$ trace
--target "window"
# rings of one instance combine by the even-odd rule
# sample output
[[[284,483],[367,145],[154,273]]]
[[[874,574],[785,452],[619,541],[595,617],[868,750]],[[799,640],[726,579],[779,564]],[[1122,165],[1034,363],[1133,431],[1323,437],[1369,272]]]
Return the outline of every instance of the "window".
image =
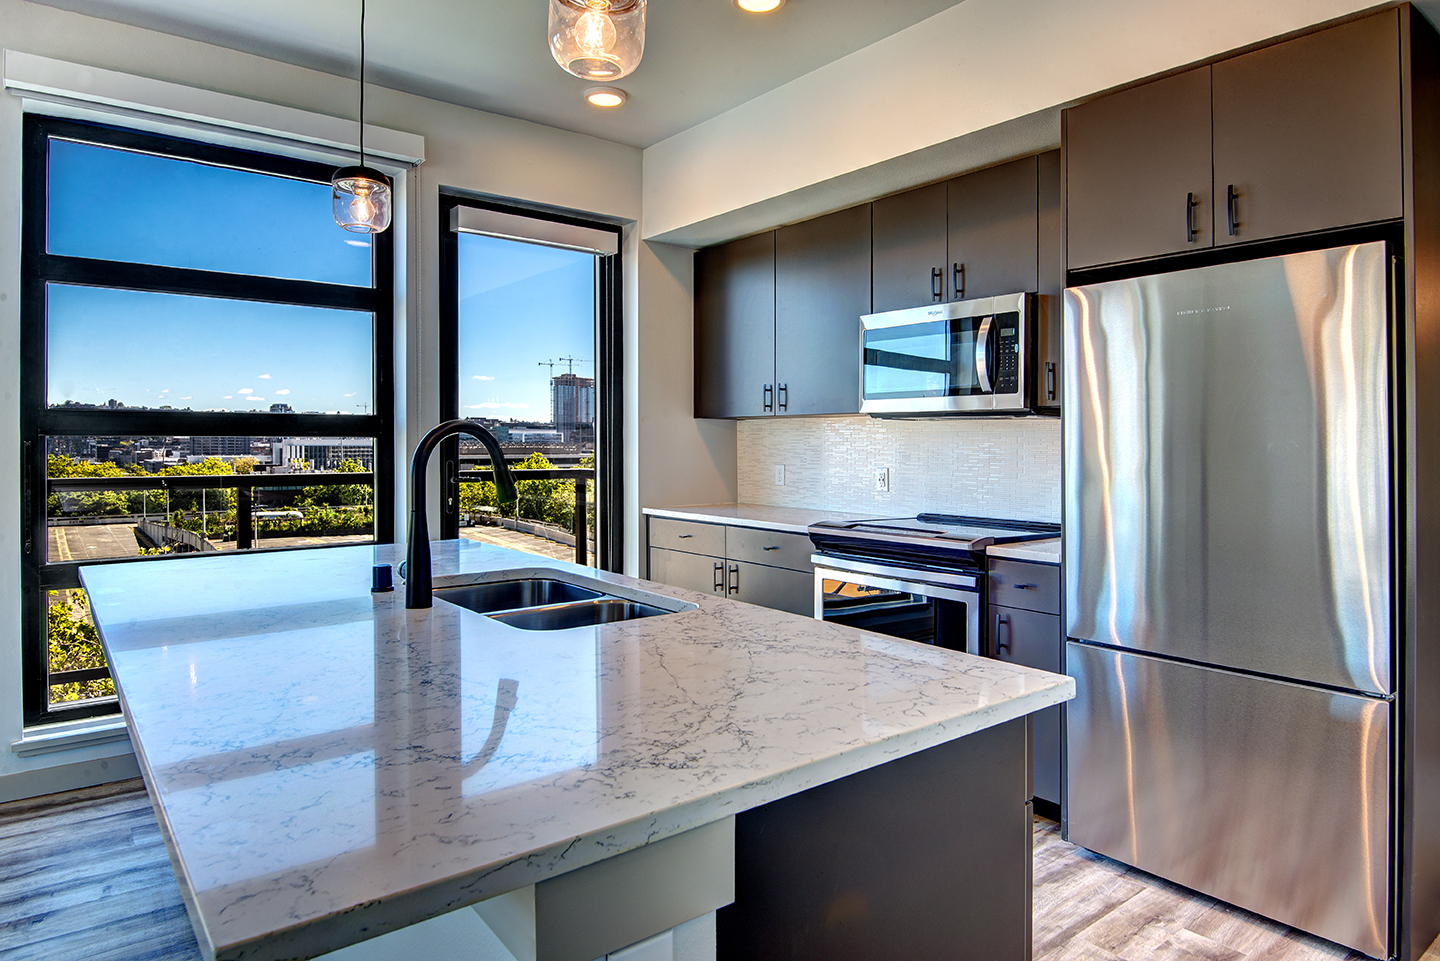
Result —
[[[448,473],[445,486],[459,495],[443,499],[442,532],[617,570],[621,566],[619,298],[619,228],[561,214],[539,213],[497,203],[442,196],[441,400],[443,416],[474,418],[495,433],[518,480],[519,502],[502,517],[493,500],[493,486],[481,482],[489,461],[478,443],[452,442],[443,459],[447,470],[458,464],[458,477]]]
[[[234,550],[280,549],[393,539],[391,236],[347,234],[331,218],[329,166],[90,124],[28,115],[25,119],[21,363],[25,723],[36,724],[118,711],[78,573],[81,563],[182,562],[185,555]]]

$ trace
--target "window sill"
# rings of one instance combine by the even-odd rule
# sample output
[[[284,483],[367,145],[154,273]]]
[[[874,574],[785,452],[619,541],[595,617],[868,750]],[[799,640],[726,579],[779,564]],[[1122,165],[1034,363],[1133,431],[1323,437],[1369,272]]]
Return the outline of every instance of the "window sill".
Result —
[[[124,740],[128,741],[128,734],[123,717],[113,716],[100,719],[91,718],[23,729],[21,738],[11,743],[11,750],[22,758],[75,748],[91,746]]]

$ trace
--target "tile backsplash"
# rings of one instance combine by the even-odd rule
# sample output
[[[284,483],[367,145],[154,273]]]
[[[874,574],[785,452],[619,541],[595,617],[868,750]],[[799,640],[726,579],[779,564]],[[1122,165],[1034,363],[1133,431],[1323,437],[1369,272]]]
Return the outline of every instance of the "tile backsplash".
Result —
[[[1061,513],[1061,423],[1053,417],[907,420],[848,416],[740,420],[737,433],[739,498],[742,503],[900,516],[924,511],[1059,522]],[[889,492],[876,491],[876,474],[880,468],[889,468]],[[776,465],[784,465],[784,486],[776,485]]]

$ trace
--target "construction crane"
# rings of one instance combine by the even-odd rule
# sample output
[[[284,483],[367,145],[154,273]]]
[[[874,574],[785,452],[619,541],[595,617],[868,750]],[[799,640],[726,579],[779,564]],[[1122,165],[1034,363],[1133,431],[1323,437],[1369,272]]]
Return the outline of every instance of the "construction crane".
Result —
[[[563,363],[567,365],[567,372],[573,375],[573,367],[575,363],[589,363],[589,359],[570,356],[565,356],[554,360],[539,362],[537,366],[549,366],[552,379],[554,375],[553,372],[554,367]]]

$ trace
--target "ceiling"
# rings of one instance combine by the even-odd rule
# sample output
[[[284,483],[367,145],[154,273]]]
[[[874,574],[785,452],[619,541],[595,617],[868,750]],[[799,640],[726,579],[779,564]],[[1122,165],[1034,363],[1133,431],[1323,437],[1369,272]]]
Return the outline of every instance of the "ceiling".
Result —
[[[627,105],[608,111],[587,105],[580,94],[588,84],[561,71],[547,48],[547,0],[367,0],[367,80],[418,95],[571,130],[639,147],[646,147],[953,6],[957,0],[790,0],[777,13],[761,16],[741,13],[730,0],[649,0],[644,61],[634,74],[616,83],[631,95]],[[359,0],[37,0],[57,7],[204,41],[307,67],[353,76],[357,65]]]

